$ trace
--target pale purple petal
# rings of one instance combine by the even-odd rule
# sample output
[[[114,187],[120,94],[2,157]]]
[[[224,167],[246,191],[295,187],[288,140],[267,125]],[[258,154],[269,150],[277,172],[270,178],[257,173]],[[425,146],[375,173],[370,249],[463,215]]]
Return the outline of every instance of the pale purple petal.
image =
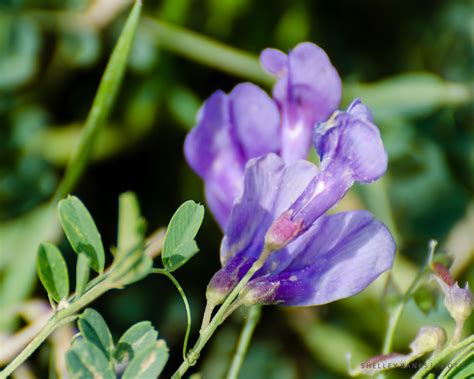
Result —
[[[280,127],[280,117],[277,105],[264,91],[254,84],[248,83],[243,83],[236,86],[229,95],[231,124],[235,135],[235,141],[238,142],[246,159],[253,158],[271,152],[278,152],[281,144]]]

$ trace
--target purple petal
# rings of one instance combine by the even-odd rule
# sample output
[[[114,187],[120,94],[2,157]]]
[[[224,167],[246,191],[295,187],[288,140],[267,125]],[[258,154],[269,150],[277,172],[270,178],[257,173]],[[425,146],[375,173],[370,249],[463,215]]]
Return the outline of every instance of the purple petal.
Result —
[[[230,122],[228,114],[228,102],[226,94],[221,91],[216,91],[204,104],[199,112],[197,124],[188,134],[185,141],[184,152],[189,165],[192,167],[195,172],[205,179],[207,175],[213,168],[221,157],[225,157],[227,161],[235,161],[243,164],[239,151],[230,133]]]
[[[229,95],[231,124],[233,125],[235,136],[235,140],[238,141],[244,152],[246,159],[254,158],[267,153],[279,151],[281,143],[280,130],[280,118],[278,109],[276,103],[261,89],[257,86],[250,83],[243,83],[236,86]]]
[[[262,277],[255,279],[250,283],[249,291],[265,288],[262,283],[269,282],[273,283],[271,298],[264,299],[266,303],[281,302],[285,305],[306,306],[323,304],[354,295],[364,289],[382,273],[391,268],[396,248],[393,238],[387,228],[367,211],[355,211],[342,213],[324,217],[302,236],[305,240],[294,253],[294,259],[283,272],[266,278]],[[263,294],[254,294],[254,296],[263,299]],[[278,289],[274,289],[277,283]]]

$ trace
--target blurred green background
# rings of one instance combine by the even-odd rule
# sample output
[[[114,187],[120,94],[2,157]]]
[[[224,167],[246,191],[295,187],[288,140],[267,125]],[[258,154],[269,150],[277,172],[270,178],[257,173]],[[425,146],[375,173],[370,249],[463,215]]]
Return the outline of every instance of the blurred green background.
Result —
[[[474,192],[473,28],[474,14],[470,0],[438,1],[355,1],[145,0],[142,18],[116,106],[103,133],[99,135],[91,164],[74,192],[89,208],[108,247],[115,244],[118,194],[128,190],[136,191],[151,232],[167,223],[176,208],[187,198],[204,203],[202,182],[187,166],[182,153],[183,141],[203,100],[218,88],[227,91],[242,80],[254,81],[270,90],[272,81],[260,68],[256,58],[261,49],[272,46],[286,51],[301,41],[312,41],[325,49],[344,81],[344,107],[356,96],[371,105],[391,159],[387,176],[376,184],[355,188],[341,208],[368,208],[389,225],[397,239],[400,260],[396,262],[394,286],[404,290],[426,255],[429,238],[440,240],[440,250],[451,255],[457,277],[474,285],[473,254]],[[34,252],[39,240],[60,239],[54,221],[42,213],[41,205],[51,198],[61,178],[66,163],[74,149],[106,63],[123,24],[129,2],[118,0],[0,0],[0,305],[4,311],[29,296],[45,297],[45,292],[34,284]],[[241,378],[336,378],[345,376],[345,353],[352,350],[354,363],[380,351],[387,320],[386,303],[380,297],[386,277],[356,297],[314,309],[288,309],[266,306]],[[117,336],[137,320],[151,320],[171,347],[170,371],[179,363],[181,345],[186,323],[181,299],[166,278],[151,276],[123,291],[108,293],[93,304],[104,316]],[[192,304],[194,338],[203,308],[206,283],[219,266],[218,249],[222,235],[209,212],[198,238],[202,252],[176,274]],[[197,366],[206,378],[221,377],[233,348],[245,311],[239,311],[219,332]],[[410,302],[396,335],[395,348],[404,352],[420,325],[439,323],[453,329],[445,309],[438,303],[426,315]],[[44,369],[44,356],[39,353],[35,360],[38,370]],[[16,327],[4,318],[3,331]],[[391,373],[395,377],[404,377],[405,371]],[[63,252],[70,248],[63,240]],[[472,318],[467,331],[474,329]],[[73,252],[66,254],[73,263]]]

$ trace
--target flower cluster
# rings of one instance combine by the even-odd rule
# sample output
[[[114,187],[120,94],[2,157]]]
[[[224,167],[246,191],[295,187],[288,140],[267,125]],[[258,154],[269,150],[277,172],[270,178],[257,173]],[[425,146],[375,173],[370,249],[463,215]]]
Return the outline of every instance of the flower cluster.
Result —
[[[277,76],[278,80],[275,86],[273,99],[257,86],[250,83],[239,84],[227,95],[221,91],[217,91],[205,102],[198,115],[197,125],[188,135],[185,142],[185,155],[189,164],[206,183],[206,197],[208,205],[222,229],[225,229],[233,204],[242,189],[245,164],[251,159],[269,153],[280,154],[287,163],[306,158],[311,146],[312,129],[315,123],[323,121],[337,109],[341,96],[341,81],[335,69],[322,49],[311,43],[301,43],[287,55],[277,50],[267,49],[262,52],[261,61],[268,72]]]
[[[251,278],[240,295],[239,303],[250,304],[317,305],[350,296],[362,290],[383,272],[391,268],[396,246],[388,229],[367,211],[356,211],[325,215],[328,210],[338,203],[355,182],[369,183],[383,175],[387,167],[387,156],[377,127],[368,108],[357,99],[344,111],[336,111],[341,95],[341,80],[323,50],[311,43],[301,43],[287,55],[277,50],[267,49],[261,53],[261,61],[265,69],[278,78],[271,98],[261,89],[250,83],[239,84],[228,96],[219,90],[206,101],[198,116],[198,122],[185,141],[185,155],[190,165],[205,181],[208,205],[225,233],[221,248],[222,267],[210,281],[207,293],[208,300],[215,305],[220,304],[256,261],[266,256],[262,266]],[[320,157],[320,167],[305,160],[312,142]]]

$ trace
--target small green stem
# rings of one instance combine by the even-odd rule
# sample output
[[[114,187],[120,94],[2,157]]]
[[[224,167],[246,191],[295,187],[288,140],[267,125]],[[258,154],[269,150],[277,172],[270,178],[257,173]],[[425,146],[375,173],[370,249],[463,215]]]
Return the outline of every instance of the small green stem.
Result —
[[[424,266],[420,270],[417,275],[412,282],[407,290],[403,295],[393,313],[390,315],[387,330],[385,335],[383,348],[382,353],[386,354],[390,353],[392,348],[393,340],[398,323],[407,303],[417,288],[420,282],[427,270],[428,270],[432,260],[435,248],[437,243],[434,241],[430,241],[430,248],[427,260]]]
[[[423,366],[411,379],[421,379],[425,377],[425,375],[429,373],[433,367],[437,365],[446,358],[453,353],[466,347],[466,349],[474,349],[474,335],[471,336],[460,342],[456,344],[450,344],[443,350],[439,353],[433,356],[425,362]]]
[[[108,284],[108,282],[102,282],[101,284],[93,288],[68,306],[60,310],[53,314],[46,324],[20,354],[15,357],[0,373],[0,379],[5,379],[17,368],[52,334],[55,329],[66,322],[74,321],[75,317],[75,313],[113,287]]]
[[[261,315],[261,306],[258,305],[250,307],[249,313],[243,327],[238,341],[236,350],[232,360],[230,368],[227,375],[227,379],[237,379],[247,351],[254,331],[257,325]]]
[[[255,273],[262,267],[266,258],[270,252],[268,251],[264,251],[258,260],[253,264],[245,275],[230,293],[209,324],[202,332],[195,345],[172,377],[174,379],[182,378],[182,377],[191,366],[195,364],[201,351],[219,326],[223,321],[227,311],[244,287],[250,280]]]
[[[183,346],[183,359],[186,359],[187,349],[187,345],[191,329],[191,313],[189,303],[185,294],[185,293],[176,278],[169,272],[165,269],[152,269],[152,273],[160,274],[164,275],[170,279],[175,286],[179,292],[182,298],[183,302],[185,306],[187,318],[187,327],[184,339]]]

